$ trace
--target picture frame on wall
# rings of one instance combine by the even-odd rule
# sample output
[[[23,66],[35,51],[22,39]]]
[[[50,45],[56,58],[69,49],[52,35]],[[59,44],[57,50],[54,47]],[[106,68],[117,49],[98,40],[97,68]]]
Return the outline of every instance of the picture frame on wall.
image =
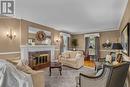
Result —
[[[122,52],[128,56],[129,56],[129,46],[130,42],[129,44],[130,39],[129,41],[130,37],[129,39],[130,32],[129,28],[130,30],[130,23],[127,23],[127,24],[124,28],[121,33],[121,43],[123,48]]]

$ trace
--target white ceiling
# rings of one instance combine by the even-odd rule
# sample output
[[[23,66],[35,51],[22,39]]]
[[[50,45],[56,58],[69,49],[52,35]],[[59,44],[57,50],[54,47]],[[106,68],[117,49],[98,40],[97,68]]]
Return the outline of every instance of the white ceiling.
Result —
[[[16,17],[22,18],[24,19],[38,23],[49,26],[61,31],[65,31],[73,33],[85,33],[102,31],[106,31],[116,29],[118,28],[128,0],[15,0],[15,11]]]

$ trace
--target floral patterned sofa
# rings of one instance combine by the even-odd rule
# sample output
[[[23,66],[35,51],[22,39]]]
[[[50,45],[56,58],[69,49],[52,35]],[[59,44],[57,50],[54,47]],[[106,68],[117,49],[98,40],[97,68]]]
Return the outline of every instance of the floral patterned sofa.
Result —
[[[63,53],[59,56],[59,60],[63,65],[68,66],[73,68],[78,69],[84,65],[84,56],[82,51],[68,51]]]

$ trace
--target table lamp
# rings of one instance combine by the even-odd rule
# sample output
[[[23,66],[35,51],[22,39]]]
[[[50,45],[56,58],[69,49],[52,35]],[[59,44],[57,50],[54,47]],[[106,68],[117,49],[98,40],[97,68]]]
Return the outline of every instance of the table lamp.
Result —
[[[122,43],[114,43],[113,42],[112,47],[113,50],[117,50],[121,51],[123,48],[121,44]]]
[[[119,54],[122,55],[121,52],[121,51],[123,48],[121,44],[122,43],[113,43],[112,45],[112,49],[115,50],[119,51],[118,56]]]

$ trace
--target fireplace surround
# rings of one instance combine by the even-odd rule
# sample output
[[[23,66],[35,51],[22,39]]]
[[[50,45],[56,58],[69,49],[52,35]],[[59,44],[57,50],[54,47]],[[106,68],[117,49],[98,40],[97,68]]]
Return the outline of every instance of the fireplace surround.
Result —
[[[31,68],[36,70],[39,69],[46,67],[48,67],[51,61],[52,62],[53,62],[55,58],[54,52],[54,48],[55,49],[53,45],[33,45],[35,46],[29,45],[22,45],[21,47],[20,45],[21,53],[21,60],[22,60],[24,64],[28,64]]]

